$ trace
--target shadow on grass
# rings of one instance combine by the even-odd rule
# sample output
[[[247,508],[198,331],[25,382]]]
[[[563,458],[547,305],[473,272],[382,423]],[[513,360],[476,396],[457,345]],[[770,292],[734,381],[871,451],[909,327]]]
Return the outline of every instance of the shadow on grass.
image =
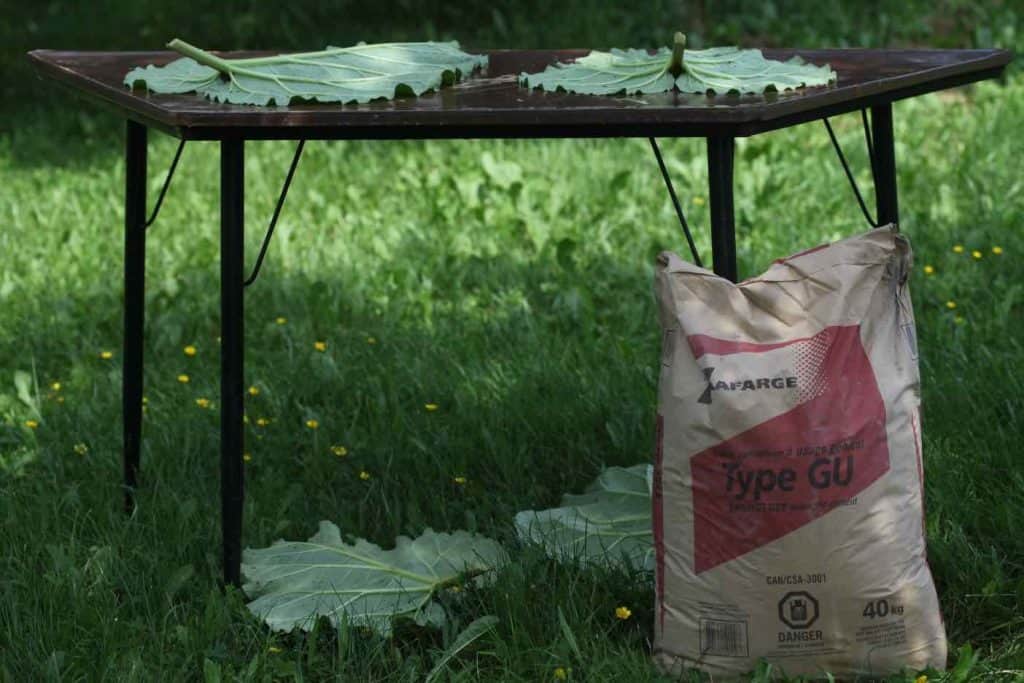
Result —
[[[321,518],[336,522],[344,532],[390,547],[397,535],[463,528],[490,536],[516,549],[512,520],[518,510],[554,505],[565,491],[579,491],[606,465],[629,465],[644,461],[651,451],[658,335],[647,285],[622,293],[617,302],[583,285],[568,299],[548,285],[584,283],[596,272],[616,282],[645,281],[646,276],[611,260],[585,266],[472,259],[451,262],[446,272],[433,273],[436,295],[426,298],[414,290],[381,309],[358,291],[356,273],[325,279],[270,270],[247,293],[247,384],[259,389],[248,397],[245,545],[264,546],[278,538],[307,539]],[[219,574],[218,325],[217,291],[186,286],[178,298],[154,290],[147,305],[146,413],[138,513],[128,521],[121,516],[119,350],[110,362],[96,357],[96,339],[119,339],[119,294],[89,295],[90,288],[38,293],[45,306],[79,313],[75,335],[55,317],[26,322],[18,343],[33,350],[41,383],[58,374],[65,378],[62,405],[44,396],[40,429],[7,433],[38,453],[17,478],[0,472],[0,485],[9,492],[4,545],[31,548],[7,560],[11,574],[28,579],[33,566],[63,558],[52,570],[51,598],[75,604],[73,622],[88,623],[92,612],[160,613],[168,599],[202,613],[203,589],[168,598],[162,590],[182,567],[201,567],[202,585],[213,584]],[[586,621],[590,608],[579,591],[602,595],[600,608],[610,616],[627,585],[630,596],[645,594],[642,585],[617,575],[584,580],[535,556],[501,580],[503,589],[474,592],[461,598],[469,615],[502,613],[509,625],[542,609],[551,614],[514,637],[535,648],[558,636],[555,605],[566,604],[570,620]],[[236,614],[223,625],[231,652],[245,651],[256,627]],[[33,636],[29,657],[45,662],[50,650],[69,651],[70,633]],[[417,632],[396,642],[410,656],[427,657],[437,638]],[[394,262],[415,264],[423,246],[411,239],[395,252]],[[216,263],[184,274],[185,283],[216,282]],[[91,578],[97,552],[118,558],[105,577]],[[622,626],[621,640],[641,646],[650,633]],[[18,590],[22,614],[46,611]],[[114,259],[100,281],[120,276],[120,264]],[[199,349],[192,359],[181,353],[186,341]],[[47,538],[53,550],[32,546],[32,538]],[[211,398],[213,410],[196,405],[197,398]],[[88,445],[85,457],[72,450],[78,442]],[[319,340],[328,342],[324,353],[312,347]]]
[[[266,415],[273,422],[265,429],[249,423],[246,446],[254,455],[249,467],[248,539],[266,542],[276,532],[303,536],[322,517],[381,542],[431,526],[440,529],[468,527],[505,535],[517,510],[554,503],[563,492],[582,488],[604,464],[628,465],[643,461],[650,454],[659,335],[646,277],[610,260],[567,271],[555,262],[535,264],[471,259],[434,274],[435,295],[394,301],[390,311],[359,300],[356,273],[330,280],[268,270],[247,293],[247,382],[261,389],[247,400],[250,420]],[[166,503],[148,493],[160,489],[178,503],[196,495],[212,517],[216,516],[218,437],[216,410],[198,410],[194,398],[218,399],[218,290],[192,296],[190,283],[216,283],[216,264],[185,274],[180,297],[152,291],[147,304],[146,386],[147,404],[141,498],[162,510]],[[49,306],[82,315],[81,337],[69,337],[50,327],[52,320],[22,330],[21,343],[35,349],[42,376],[73,363],[68,385],[91,389],[96,403],[78,409],[48,404],[57,433],[38,433],[43,451],[66,452],[62,427],[90,433],[115,458],[119,439],[119,374],[114,360],[102,364],[80,346],[82,337],[121,339],[117,295],[91,297],[72,292],[56,294]],[[594,272],[615,283],[640,282],[619,296],[615,288],[589,288]],[[392,259],[414,264],[421,245],[410,240]],[[110,504],[118,504],[118,476],[99,481]],[[181,347],[193,339],[201,352],[196,360],[182,358]],[[345,445],[349,454],[342,459],[331,454],[331,445]],[[189,367],[190,384],[182,385],[174,378]],[[104,280],[121,275],[116,260]],[[312,344],[327,340],[327,352],[316,352]],[[304,423],[315,417],[320,426],[314,433]],[[369,483],[358,479],[363,468],[373,476]],[[469,478],[465,486],[454,483],[456,475]]]

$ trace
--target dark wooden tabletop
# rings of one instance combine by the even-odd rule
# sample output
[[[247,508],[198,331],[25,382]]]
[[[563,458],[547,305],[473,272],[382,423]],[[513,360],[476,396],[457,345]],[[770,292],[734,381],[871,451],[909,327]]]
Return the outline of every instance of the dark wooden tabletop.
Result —
[[[814,64],[829,63],[839,76],[835,85],[754,96],[711,96],[668,93],[640,96],[602,97],[529,90],[518,85],[518,73],[542,71],[547,65],[585,55],[587,50],[488,50],[489,68],[452,87],[426,95],[359,105],[304,104],[282,107],[264,107],[218,104],[196,95],[157,95],[124,87],[123,78],[131,68],[151,64],[161,65],[181,56],[171,52],[85,52],[37,50],[28,53],[40,74],[55,79],[94,100],[110,105],[127,117],[185,139],[219,139],[238,136],[259,139],[370,139],[534,137],[703,136],[720,134],[744,136],[998,76],[1013,57],[1007,50],[840,49],[812,50],[765,49],[767,58],[786,59],[797,53]],[[224,53],[224,57],[259,56],[265,52]]]

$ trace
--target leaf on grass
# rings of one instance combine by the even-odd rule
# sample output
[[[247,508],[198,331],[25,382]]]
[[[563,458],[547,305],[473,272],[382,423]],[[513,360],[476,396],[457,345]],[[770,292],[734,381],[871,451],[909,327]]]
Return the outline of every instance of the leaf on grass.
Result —
[[[36,399],[35,382],[32,374],[21,370],[14,371],[14,382],[17,398],[26,406],[32,410],[34,415],[39,416],[38,402]]]
[[[561,507],[540,511],[522,511],[515,516],[515,526],[520,539],[541,545],[550,557],[563,561],[579,561],[582,565],[599,564],[622,566],[632,569],[653,570],[653,548],[650,477],[650,465],[639,465],[628,468],[614,467],[606,469],[582,494],[567,494],[563,498]]]
[[[172,94],[196,92],[218,102],[260,105],[286,105],[293,101],[360,103],[407,94],[418,95],[455,82],[461,77],[487,64],[487,56],[469,54],[460,50],[457,42],[436,42],[364,44],[344,48],[330,47],[323,51],[244,59],[224,59],[178,39],[168,45],[187,56],[160,67],[151,65],[134,69],[127,74],[124,83],[129,87],[144,86],[155,93]]]
[[[245,549],[242,570],[247,582],[242,588],[253,599],[248,608],[275,630],[311,629],[318,616],[325,616],[336,626],[345,618],[350,625],[368,627],[384,635],[390,634],[394,617],[409,616],[422,625],[441,626],[445,613],[432,598],[438,589],[477,578],[501,565],[506,557],[498,542],[468,532],[436,533],[429,529],[417,538],[398,537],[395,549],[385,550],[361,538],[350,544],[342,540],[338,526],[323,520],[317,533],[307,542],[278,541],[265,549]]]
[[[632,49],[607,52],[593,51],[572,63],[558,63],[537,74],[521,74],[520,79],[523,85],[542,88],[548,91],[562,90],[576,93],[598,95],[659,93],[675,89],[688,93],[761,93],[767,91],[826,85],[836,80],[836,74],[828,65],[820,66],[808,63],[797,55],[785,62],[765,58],[760,50],[731,47],[718,47],[702,50],[686,50],[682,52],[681,74],[674,78],[672,68],[672,51],[665,47],[653,53],[644,50]]]

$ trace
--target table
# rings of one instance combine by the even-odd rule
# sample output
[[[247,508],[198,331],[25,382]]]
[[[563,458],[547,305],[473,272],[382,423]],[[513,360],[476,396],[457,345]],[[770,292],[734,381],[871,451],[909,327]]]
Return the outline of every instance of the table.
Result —
[[[127,119],[124,238],[123,439],[125,506],[131,512],[138,481],[142,418],[145,249],[147,173],[147,137],[149,128],[186,140],[220,141],[221,345],[221,497],[224,583],[239,585],[243,503],[244,287],[253,281],[244,274],[244,148],[247,140],[300,140],[288,179],[306,140],[363,139],[568,138],[650,137],[673,200],[675,196],[653,139],[657,137],[706,137],[713,266],[717,275],[737,280],[733,194],[734,139],[858,110],[872,112],[868,140],[876,192],[877,224],[899,222],[892,114],[893,101],[999,76],[1013,55],[1006,50],[836,49],[818,50],[764,49],[766,58],[786,59],[797,53],[813,63],[830,63],[839,76],[836,85],[799,92],[713,97],[675,93],[614,98],[534,91],[517,86],[517,75],[587,54],[586,50],[488,50],[489,69],[453,87],[420,97],[355,105],[301,105],[271,108],[217,104],[193,95],[156,95],[125,89],[122,78],[133,67],[152,63],[161,65],[181,56],[170,52],[83,52],[36,50],[28,54],[39,72],[108,107]],[[218,53],[228,58],[266,55],[262,52]],[[287,188],[287,180],[274,215],[279,213]],[[256,265],[263,261],[270,230]]]

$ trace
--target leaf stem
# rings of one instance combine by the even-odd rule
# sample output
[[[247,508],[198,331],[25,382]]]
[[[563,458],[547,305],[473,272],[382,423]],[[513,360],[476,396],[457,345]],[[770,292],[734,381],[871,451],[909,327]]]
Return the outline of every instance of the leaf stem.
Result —
[[[167,46],[183,55],[193,59],[197,62],[215,69],[224,74],[230,74],[232,69],[228,61],[214,55],[185,41],[175,38],[167,44]]]
[[[481,568],[468,569],[460,574],[438,582],[434,584],[433,588],[434,592],[454,586],[460,586],[465,583],[486,573],[493,570],[493,567]]]
[[[672,53],[667,70],[672,76],[677,77],[681,75],[684,71],[683,60],[684,50],[686,42],[686,38],[684,34],[680,32],[675,32],[674,41],[672,49]]]
[[[279,57],[302,58],[313,58],[331,56],[342,54],[353,53],[357,54],[368,49],[372,50],[383,47],[402,47],[409,46],[418,47],[429,44],[433,47],[448,49],[457,52],[461,51],[458,41],[438,42],[432,41],[418,43],[402,42],[362,44],[346,47],[329,47],[324,50],[300,53],[288,53],[261,57],[243,58],[231,61],[234,63],[252,65],[271,63],[275,62]],[[470,54],[469,57],[478,57],[479,55]]]

